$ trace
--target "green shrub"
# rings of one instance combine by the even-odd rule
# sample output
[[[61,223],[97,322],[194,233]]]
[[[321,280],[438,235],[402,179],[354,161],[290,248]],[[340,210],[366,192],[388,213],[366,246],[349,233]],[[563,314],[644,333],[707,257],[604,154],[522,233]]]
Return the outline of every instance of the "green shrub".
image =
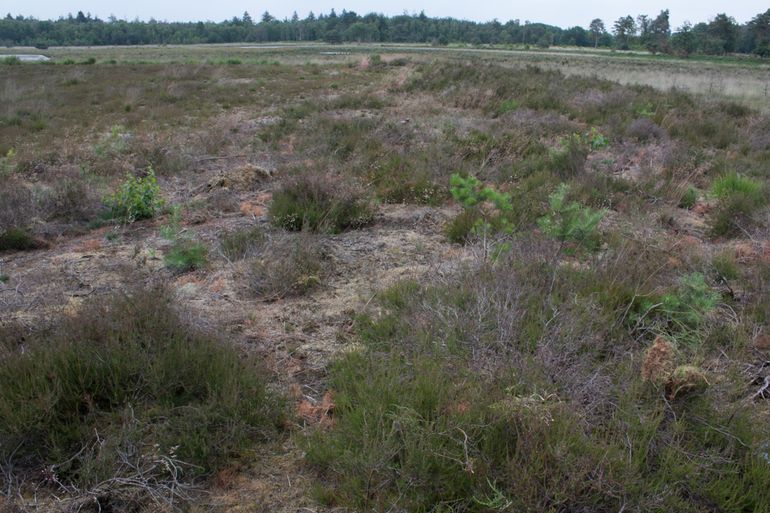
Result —
[[[712,259],[712,265],[718,277],[722,280],[732,280],[737,279],[740,275],[740,268],[735,256],[734,252],[727,250],[714,255]]]
[[[153,168],[149,167],[145,176],[136,176],[129,174],[116,192],[103,200],[109,210],[111,217],[125,223],[131,223],[135,221],[154,217],[158,211],[165,203],[160,194],[160,190]]]
[[[583,134],[579,133],[574,133],[561,141],[561,147],[550,152],[550,164],[553,170],[563,177],[572,177],[581,175],[585,168],[585,163],[588,156],[592,151],[603,148],[608,145],[608,139],[594,127],[588,132]]]
[[[22,64],[22,63],[21,59],[15,56],[7,56],[2,59],[2,64],[7,65],[18,65]]]
[[[17,228],[11,228],[0,233],[0,251],[22,251],[38,249],[42,246],[39,240],[38,240],[25,229]]]
[[[463,211],[448,222],[445,228],[446,235],[449,241],[462,244],[469,242],[476,232],[477,226],[484,221],[479,210],[475,209],[464,209]]]
[[[369,201],[359,189],[334,176],[304,173],[288,180],[274,193],[268,214],[273,224],[290,231],[308,230],[335,233],[364,226],[373,220],[373,210]]]
[[[744,232],[754,223],[754,214],[760,209],[767,205],[766,190],[765,185],[755,180],[736,173],[730,173],[719,178],[712,184],[712,194],[717,198],[718,202],[710,221],[712,236],[729,236]]]
[[[578,202],[567,202],[567,195],[570,187],[566,184],[561,184],[557,190],[549,196],[550,213],[538,219],[538,225],[543,233],[556,239],[563,243],[568,242],[575,242],[589,249],[597,248],[598,242],[597,227],[604,215],[604,211],[581,206]]]
[[[458,174],[453,174],[450,179],[450,192],[455,200],[459,202],[464,208],[463,214],[449,225],[448,232],[450,240],[467,239],[469,234],[477,235],[496,232],[511,233],[514,228],[510,221],[509,217],[513,210],[510,194],[504,193],[483,185],[481,181],[471,175],[465,178]],[[469,233],[463,234],[464,229],[469,226],[472,219],[473,225]],[[492,209],[483,208],[484,202],[490,202]]]
[[[182,237],[175,240],[169,250],[164,257],[164,263],[167,268],[178,273],[182,273],[194,270],[199,269],[205,266],[208,260],[208,249],[206,245],[186,237]]]
[[[737,194],[744,196],[753,203],[760,204],[766,201],[764,193],[766,188],[758,181],[740,174],[733,172],[716,179],[712,185],[712,194],[719,199],[725,199]]]
[[[197,241],[194,233],[186,233],[181,226],[181,207],[177,205],[172,206],[169,222],[160,228],[160,233],[162,237],[172,242],[171,247],[164,257],[164,263],[167,268],[177,273],[182,273],[201,268],[206,265],[208,258],[208,249],[206,245]]]
[[[38,477],[43,468],[56,477],[55,494],[67,489],[85,491],[94,507],[130,511],[139,510],[142,502],[156,500],[177,506],[196,477],[213,472],[257,442],[272,437],[282,422],[283,406],[265,387],[264,372],[255,358],[245,358],[235,348],[188,326],[172,307],[170,295],[161,290],[136,290],[130,294],[98,299],[86,304],[74,318],[63,318],[49,330],[13,335],[13,331],[0,334],[0,457],[15,480]],[[114,486],[103,486],[110,480]]]
[[[424,169],[415,168],[414,159],[400,156],[392,156],[381,162],[376,162],[369,174],[370,180],[377,192],[377,196],[383,201],[389,203],[407,203],[436,205],[446,198],[446,190],[434,182]]]
[[[703,341],[704,337],[703,328],[709,315],[713,313],[721,299],[720,294],[708,285],[703,274],[699,273],[692,273],[681,277],[675,290],[655,297],[643,299],[640,310],[641,314],[636,319],[632,319],[636,329],[666,335],[675,340],[689,344],[697,344]]]
[[[560,147],[551,151],[549,155],[550,165],[555,172],[563,177],[573,177],[582,174],[585,168],[585,163],[590,150],[582,137],[578,134],[575,134],[563,140]]]

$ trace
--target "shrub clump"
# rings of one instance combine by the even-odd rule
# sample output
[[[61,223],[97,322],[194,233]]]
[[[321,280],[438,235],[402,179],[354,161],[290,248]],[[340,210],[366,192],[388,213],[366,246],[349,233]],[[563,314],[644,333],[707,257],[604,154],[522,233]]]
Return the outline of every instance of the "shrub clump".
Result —
[[[463,212],[450,222],[446,230],[448,238],[454,242],[466,242],[471,236],[496,233],[505,233],[510,234],[514,228],[510,218],[513,212],[513,208],[511,195],[497,190],[484,184],[474,176],[463,177],[459,174],[453,174],[450,179],[450,191],[453,198],[463,206]]]
[[[302,295],[321,285],[325,267],[326,254],[323,248],[316,238],[308,235],[277,238],[263,246],[259,256],[246,262],[245,280],[248,288],[252,294],[268,300],[273,300],[288,296]]]
[[[443,277],[433,285],[404,284],[380,293],[377,309],[357,321],[360,349],[343,353],[329,370],[334,400],[334,422],[330,429],[319,428],[303,441],[307,457],[324,482],[318,498],[331,506],[363,511],[438,511],[437,505],[451,504],[451,511],[466,513],[568,511],[677,511],[693,513],[711,509],[726,511],[765,511],[770,505],[765,483],[770,475],[770,465],[754,451],[765,443],[767,427],[752,420],[753,410],[743,406],[726,408],[721,399],[709,395],[705,373],[692,366],[676,366],[672,347],[659,348],[658,362],[649,362],[645,382],[625,351],[614,356],[593,335],[612,319],[585,298],[575,299],[576,281],[555,280],[553,299],[559,302],[560,319],[537,314],[550,287],[541,264],[542,252],[513,247],[514,252],[459,279]],[[579,391],[590,378],[623,385],[591,388],[583,396]],[[599,362],[600,369],[586,362]]]
[[[225,233],[220,236],[220,251],[230,262],[234,261],[241,260],[249,256],[256,256],[267,239],[266,235],[262,229],[258,226],[254,226],[249,228],[237,230]]]
[[[573,242],[590,249],[595,248],[598,244],[597,226],[604,216],[604,211],[585,207],[574,201],[567,202],[567,195],[570,187],[566,184],[561,184],[557,190],[549,196],[549,202],[550,210],[548,214],[538,219],[538,224],[542,232],[564,243]]]
[[[284,229],[292,231],[306,230],[333,233],[339,233],[347,229],[359,228],[371,222],[373,218],[373,209],[368,199],[360,189],[335,176],[310,173],[296,175],[287,181],[274,193],[268,214],[273,224]]]
[[[170,249],[164,257],[164,263],[167,268],[177,273],[184,273],[204,267],[208,261],[208,249],[206,245],[186,237],[181,237],[174,240]]]
[[[164,263],[167,268],[176,273],[182,273],[201,268],[208,262],[208,248],[204,243],[200,242],[194,238],[194,234],[186,233],[181,227],[180,220],[181,218],[180,209],[177,205],[172,208],[170,222],[161,228],[161,235],[172,243],[171,247],[164,257]]]
[[[691,185],[689,185],[681,195],[678,205],[681,208],[687,209],[691,209],[697,203],[699,196],[699,192],[696,188]]]
[[[666,293],[642,300],[640,314],[631,316],[636,329],[642,331],[648,331],[658,334],[668,335],[675,340],[691,344],[696,344],[702,342],[704,338],[704,328],[709,317],[715,310],[721,299],[721,295],[707,284],[704,274],[698,273],[691,273],[681,277],[676,288]]]
[[[116,192],[104,199],[105,204],[109,210],[111,217],[125,223],[132,223],[138,220],[152,218],[164,206],[164,201],[160,195],[160,188],[151,166],[143,176],[137,176],[129,174]]]
[[[63,489],[83,491],[92,505],[95,499],[99,509],[133,510],[147,499],[178,502],[194,478],[210,473],[254,443],[272,437],[282,422],[282,403],[266,389],[263,371],[254,359],[242,357],[236,349],[187,325],[172,307],[170,295],[161,289],[141,290],[86,304],[74,318],[64,318],[53,329],[17,337],[0,335],[0,459],[19,481],[38,474],[42,467]]]
[[[733,172],[719,178],[712,184],[712,193],[717,199],[718,203],[711,219],[711,231],[713,236],[731,236],[743,232],[754,223],[753,217],[756,212],[767,205],[766,188],[763,184],[756,180]]]
[[[19,228],[10,228],[0,233],[0,251],[24,251],[38,249],[44,246],[42,242],[36,238],[26,230]]]
[[[32,193],[20,180],[9,176],[0,175],[0,250],[32,249],[28,243],[32,241],[27,229],[35,212],[35,206]]]

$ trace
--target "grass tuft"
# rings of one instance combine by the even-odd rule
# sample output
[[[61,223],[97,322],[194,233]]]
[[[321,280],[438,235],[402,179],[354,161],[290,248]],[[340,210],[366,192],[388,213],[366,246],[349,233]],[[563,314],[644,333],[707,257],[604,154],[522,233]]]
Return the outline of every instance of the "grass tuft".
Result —
[[[285,182],[273,195],[273,199],[268,212],[272,222],[277,226],[292,231],[306,230],[322,232],[339,233],[347,229],[359,228],[370,223],[373,218],[373,210],[367,197],[356,187],[336,176],[307,173],[294,176]]]

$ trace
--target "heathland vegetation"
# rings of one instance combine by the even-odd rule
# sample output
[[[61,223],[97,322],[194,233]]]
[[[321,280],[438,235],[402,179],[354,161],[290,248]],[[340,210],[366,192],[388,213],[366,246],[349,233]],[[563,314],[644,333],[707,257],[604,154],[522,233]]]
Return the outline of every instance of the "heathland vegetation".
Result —
[[[154,48],[160,62],[110,62],[111,49],[89,49],[94,61],[3,66],[0,87],[0,511],[203,511],[612,512],[764,513],[770,510],[770,179],[770,114],[729,100],[563,73],[501,59],[492,63],[449,52],[341,55],[323,61],[277,49],[270,59],[168,62],[164,53],[183,49]]]

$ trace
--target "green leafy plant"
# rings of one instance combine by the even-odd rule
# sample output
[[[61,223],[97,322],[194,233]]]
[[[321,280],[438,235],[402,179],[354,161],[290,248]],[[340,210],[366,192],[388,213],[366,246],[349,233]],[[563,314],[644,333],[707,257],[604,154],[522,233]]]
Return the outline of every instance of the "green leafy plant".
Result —
[[[608,145],[608,141],[606,137],[598,131],[597,127],[592,127],[590,131],[583,135],[583,139],[588,146],[593,150],[600,149]]]
[[[135,221],[154,217],[158,211],[165,203],[160,194],[160,189],[153,168],[149,167],[144,176],[137,176],[129,174],[116,192],[106,197],[104,202],[108,209],[111,217],[129,225]]]
[[[570,187],[566,184],[561,184],[556,191],[549,196],[549,202],[550,212],[544,216],[538,219],[537,223],[543,233],[558,240],[563,243],[570,242],[578,243],[588,249],[596,248],[598,240],[597,227],[605,214],[604,210],[598,210],[582,206],[577,201],[568,202],[567,197]]]

